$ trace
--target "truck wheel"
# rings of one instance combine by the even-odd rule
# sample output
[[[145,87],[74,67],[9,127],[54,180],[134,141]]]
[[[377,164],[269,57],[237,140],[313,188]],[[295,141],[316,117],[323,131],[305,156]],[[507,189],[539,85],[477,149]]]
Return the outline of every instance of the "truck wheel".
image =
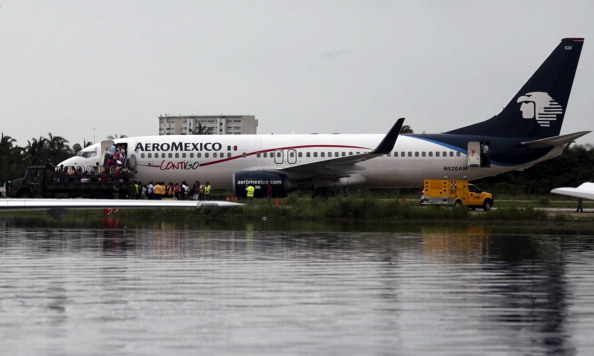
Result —
[[[456,200],[454,204],[454,207],[457,208],[462,206],[462,202],[460,200]]]
[[[483,210],[486,212],[491,210],[492,206],[492,201],[490,199],[486,199],[483,204]]]
[[[27,190],[22,190],[18,192],[16,196],[18,198],[29,198],[29,199],[33,197],[31,192]]]
[[[100,191],[95,191],[97,192],[93,192],[91,196],[92,199],[106,199],[106,194],[104,192]]]

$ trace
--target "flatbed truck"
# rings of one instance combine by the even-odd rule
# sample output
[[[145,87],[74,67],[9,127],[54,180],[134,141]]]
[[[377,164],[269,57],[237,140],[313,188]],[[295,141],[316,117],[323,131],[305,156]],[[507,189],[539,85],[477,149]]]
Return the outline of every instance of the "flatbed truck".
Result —
[[[33,166],[27,168],[25,177],[12,180],[7,182],[6,187],[6,193],[7,197],[16,198],[79,198],[110,199],[125,198],[129,196],[134,177],[133,173],[122,173],[118,174],[112,173],[84,174],[68,174],[41,166]]]

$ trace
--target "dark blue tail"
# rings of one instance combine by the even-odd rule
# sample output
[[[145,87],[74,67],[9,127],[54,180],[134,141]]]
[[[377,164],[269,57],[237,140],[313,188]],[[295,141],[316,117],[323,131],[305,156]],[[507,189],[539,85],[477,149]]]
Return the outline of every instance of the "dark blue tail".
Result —
[[[565,38],[555,49],[539,68],[499,114],[488,120],[475,124],[447,132],[451,134],[520,137],[535,139],[555,136],[559,135],[565,114],[584,39],[580,38]]]

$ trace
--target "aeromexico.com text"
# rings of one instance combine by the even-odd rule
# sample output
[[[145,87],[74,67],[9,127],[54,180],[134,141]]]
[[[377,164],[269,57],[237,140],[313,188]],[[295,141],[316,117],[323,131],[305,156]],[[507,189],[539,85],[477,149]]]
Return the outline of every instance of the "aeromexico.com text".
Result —
[[[164,143],[137,143],[135,147],[134,151],[146,151],[150,152],[173,151],[218,151],[222,150],[222,144],[217,142],[196,143],[188,142],[172,142],[168,143],[166,142]]]
[[[278,185],[283,183],[282,180],[270,179],[272,180],[260,179],[247,179],[245,180],[238,180],[235,184],[242,185],[267,185],[269,184],[274,185]]]

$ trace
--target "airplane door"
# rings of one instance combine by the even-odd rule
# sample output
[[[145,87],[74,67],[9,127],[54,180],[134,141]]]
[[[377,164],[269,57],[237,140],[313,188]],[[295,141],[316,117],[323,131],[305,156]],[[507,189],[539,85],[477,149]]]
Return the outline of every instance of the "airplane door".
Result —
[[[283,150],[275,150],[274,155],[274,161],[276,164],[280,164],[284,163],[284,154]]]
[[[114,141],[112,140],[104,140],[102,141],[101,142],[101,146],[99,154],[101,158],[101,165],[104,165],[107,160],[107,154],[109,153],[109,149],[113,144],[114,146]]]
[[[468,165],[470,167],[480,167],[481,161],[481,152],[480,148],[481,148],[480,142],[475,141],[471,141],[469,142],[468,143],[468,155],[467,153]]]
[[[296,150],[292,149],[291,150],[287,150],[287,161],[289,164],[293,164],[297,163],[297,154]]]

